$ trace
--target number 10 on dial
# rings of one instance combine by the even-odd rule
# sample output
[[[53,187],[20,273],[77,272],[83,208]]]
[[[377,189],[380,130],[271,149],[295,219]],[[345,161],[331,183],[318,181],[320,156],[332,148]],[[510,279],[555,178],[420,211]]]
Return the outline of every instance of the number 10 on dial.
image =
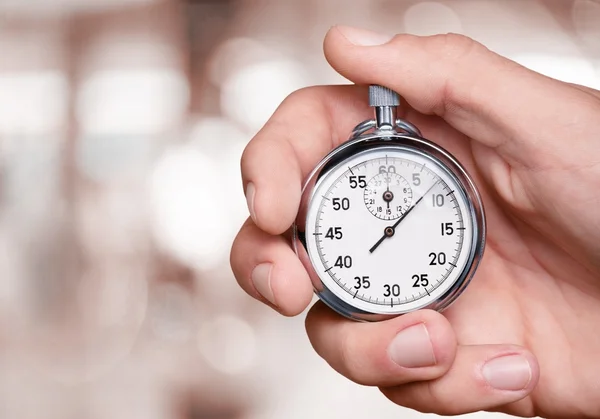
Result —
[[[330,153],[310,175],[304,189],[300,212],[295,225],[295,249],[311,276],[316,293],[326,304],[344,316],[358,320],[380,320],[423,308],[442,310],[454,301],[465,288],[475,271],[483,252],[485,235],[484,213],[479,194],[464,168],[446,151],[421,137],[416,129],[410,132],[410,127],[399,133],[395,128],[382,126],[378,112],[378,121],[370,126],[372,133],[361,133],[358,126],[353,138]]]

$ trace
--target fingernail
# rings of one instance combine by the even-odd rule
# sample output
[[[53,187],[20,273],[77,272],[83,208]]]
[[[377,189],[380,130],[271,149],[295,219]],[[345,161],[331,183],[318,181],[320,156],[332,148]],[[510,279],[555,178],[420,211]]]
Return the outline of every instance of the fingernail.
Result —
[[[351,43],[358,46],[375,46],[384,44],[390,41],[393,37],[389,35],[379,33],[364,29],[346,26],[337,26],[337,28],[344,37]]]
[[[500,390],[517,391],[525,389],[531,380],[532,374],[531,367],[526,357],[519,355],[510,355],[493,359],[487,362],[483,367],[482,372],[485,379],[490,386],[496,389]]]
[[[410,327],[399,332],[393,340],[388,348],[388,353],[391,359],[400,366],[408,368],[414,368],[432,366],[436,364],[436,361],[430,337],[425,325],[421,323]]]
[[[246,187],[246,196],[247,204],[250,214],[252,218],[255,222],[256,224],[256,220],[254,208],[255,188],[254,184],[251,182],[249,182]]]
[[[271,277],[272,265],[271,263],[263,263],[256,266],[252,272],[251,279],[256,290],[266,299],[274,305],[276,305],[273,291],[271,287],[271,283],[270,281]]]

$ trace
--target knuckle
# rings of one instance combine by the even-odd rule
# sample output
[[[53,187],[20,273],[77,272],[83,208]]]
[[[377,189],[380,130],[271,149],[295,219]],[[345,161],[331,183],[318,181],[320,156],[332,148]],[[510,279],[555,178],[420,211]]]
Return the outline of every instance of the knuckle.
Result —
[[[294,105],[300,102],[313,101],[317,97],[319,97],[323,88],[322,86],[308,86],[296,90],[288,95],[283,101],[282,106],[290,104],[290,103]]]
[[[242,225],[234,242],[234,245],[241,240],[242,240],[248,235],[252,233],[256,228],[256,226],[254,222],[251,217],[248,217],[244,223]]]
[[[309,310],[306,316],[304,324],[305,324],[305,329],[310,342],[312,346],[316,349],[314,342],[314,337],[316,333],[316,328],[319,324],[319,320],[317,314],[319,309],[319,305],[316,305]]]
[[[329,362],[326,356],[326,350],[328,336],[330,335],[324,328],[325,322],[323,322],[322,313],[322,304],[316,303],[309,311],[305,319],[305,328],[310,344],[319,356]]]
[[[313,87],[305,87],[298,89],[289,94],[284,100],[283,103],[302,101],[308,96],[311,96],[311,91],[315,90],[314,89]]]
[[[433,36],[428,38],[424,46],[426,53],[432,55],[432,60],[438,62],[438,67],[443,72],[443,76],[439,78],[440,82],[437,88],[440,93],[436,96],[439,98],[435,113],[441,116],[445,116],[447,105],[460,106],[463,102],[464,96],[468,96],[468,92],[462,91],[456,91],[456,79],[467,73],[463,70],[473,65],[471,61],[474,55],[488,50],[483,45],[468,37],[463,35],[452,33]]]
[[[430,39],[430,52],[434,53],[448,59],[458,60],[463,59],[471,54],[476,49],[483,46],[468,36],[454,33],[449,33],[432,36]]]
[[[244,252],[244,242],[251,236],[252,232],[256,227],[252,219],[249,216],[241,227],[233,241],[230,252],[230,263],[234,269],[246,255],[246,252]]]
[[[322,358],[336,371],[350,380],[358,384],[365,385],[369,385],[369,377],[364,373],[369,369],[360,362],[361,354],[357,352],[360,346],[352,333],[348,333],[348,329],[339,323],[325,327],[319,310],[311,309],[306,317],[305,324],[306,330],[311,344],[316,353]]]
[[[362,384],[360,373],[360,368],[357,368],[356,363],[357,356],[356,351],[356,346],[354,340],[351,335],[347,333],[343,333],[339,343],[339,366],[340,372],[352,381]]]
[[[446,397],[435,380],[410,384],[404,386],[388,388],[380,388],[380,391],[391,401],[396,404],[413,409],[426,414],[433,414],[449,416],[464,414],[464,411],[454,397]]]
[[[440,403],[439,396],[435,390],[435,386],[433,382],[425,382],[415,385],[412,389],[411,394],[406,394],[403,398],[410,407],[414,407],[423,413],[434,413],[450,415],[451,413],[444,404]]]
[[[278,114],[282,118],[274,118],[268,123],[273,124],[279,123],[280,119],[285,120],[292,118],[296,119],[305,118],[309,118],[316,113],[316,109],[327,113],[327,103],[332,93],[331,88],[327,86],[308,86],[295,91],[286,97],[278,109]]]
[[[243,181],[249,179],[251,172],[250,168],[252,167],[251,163],[250,163],[253,158],[252,156],[254,152],[254,148],[253,141],[250,141],[243,151],[240,161],[240,167]]]
[[[231,246],[230,253],[230,263],[235,270],[235,265],[237,264],[240,253],[240,244],[243,237],[244,229],[244,225],[242,225],[242,226],[235,237]]]
[[[372,385],[376,384],[374,378],[371,373],[372,367],[366,359],[366,354],[361,353],[362,346],[353,333],[345,333],[340,343],[339,362],[339,371],[350,380],[360,385]]]
[[[241,168],[243,172],[247,171],[249,166],[253,164],[251,163],[260,155],[262,147],[255,137],[247,144],[242,154],[240,162]]]
[[[465,413],[465,406],[464,399],[457,397],[453,385],[443,380],[435,380],[424,383],[422,392],[421,393],[420,404],[421,410],[429,409],[429,413],[435,413],[439,415],[452,416],[463,414]]]

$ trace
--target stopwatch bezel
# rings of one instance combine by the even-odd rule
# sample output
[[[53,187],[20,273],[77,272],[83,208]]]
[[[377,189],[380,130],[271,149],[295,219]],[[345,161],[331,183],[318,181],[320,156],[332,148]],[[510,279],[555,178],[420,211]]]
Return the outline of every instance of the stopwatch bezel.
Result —
[[[380,321],[399,316],[415,310],[389,314],[369,312],[357,308],[344,301],[328,288],[315,269],[309,257],[304,228],[308,212],[318,181],[345,160],[361,152],[382,147],[391,147],[408,150],[425,156],[438,164],[440,168],[453,178],[466,197],[473,230],[470,252],[466,264],[454,284],[441,296],[432,302],[417,309],[431,309],[440,312],[448,308],[465,290],[472,279],[484,254],[486,238],[485,210],[479,193],[475,184],[465,168],[445,149],[424,138],[400,133],[371,133],[347,141],[334,149],[324,157],[306,179],[303,189],[298,215],[292,229],[292,242],[295,251],[310,276],[315,294],[328,306],[338,313],[348,318],[359,321]]]

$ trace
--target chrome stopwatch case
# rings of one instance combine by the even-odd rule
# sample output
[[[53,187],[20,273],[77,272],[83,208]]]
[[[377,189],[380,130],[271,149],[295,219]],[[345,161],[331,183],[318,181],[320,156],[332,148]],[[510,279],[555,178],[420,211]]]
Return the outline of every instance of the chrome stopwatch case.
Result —
[[[294,226],[294,247],[311,278],[315,291],[322,301],[335,311],[351,319],[366,321],[378,321],[420,309],[428,308],[440,311],[446,308],[464,291],[476,270],[485,248],[485,217],[482,203],[476,187],[466,171],[452,155],[437,145],[423,138],[416,126],[396,118],[396,108],[399,104],[398,94],[380,86],[370,86],[370,104],[376,109],[376,119],[364,122],[357,126],[350,139],[329,153],[310,174],[304,186],[299,214]]]

